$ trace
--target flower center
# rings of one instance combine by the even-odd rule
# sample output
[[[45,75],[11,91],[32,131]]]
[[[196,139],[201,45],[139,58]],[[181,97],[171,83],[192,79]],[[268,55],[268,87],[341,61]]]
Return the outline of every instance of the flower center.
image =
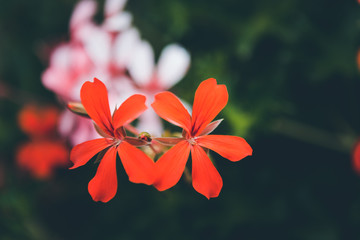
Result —
[[[117,146],[116,147],[123,141],[121,139],[113,138],[113,146]]]
[[[194,138],[188,138],[187,141],[192,145],[198,144],[197,143],[195,138]]]

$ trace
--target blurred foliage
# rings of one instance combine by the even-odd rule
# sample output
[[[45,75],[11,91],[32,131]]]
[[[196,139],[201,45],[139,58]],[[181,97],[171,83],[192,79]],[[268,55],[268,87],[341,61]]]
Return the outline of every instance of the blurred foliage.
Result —
[[[1,2],[0,13],[0,82],[7,85],[9,96],[0,100],[0,159],[4,174],[4,183],[0,188],[0,239],[258,239],[360,239],[360,179],[350,167],[351,143],[346,145],[347,152],[342,152],[322,146],[288,137],[291,128],[274,127],[278,119],[290,119],[333,134],[349,135],[351,139],[360,133],[360,78],[355,60],[360,38],[360,8],[355,1],[266,0],[254,1],[231,0],[217,1],[193,0],[165,0],[129,1],[125,9],[134,15],[134,25],[138,27],[143,37],[153,45],[157,56],[165,45],[172,42],[178,42],[191,52],[192,62],[190,70],[185,79],[171,89],[184,99],[191,101],[196,88],[202,80],[212,77],[227,85],[230,97],[229,104],[219,117],[225,119],[216,132],[244,136],[254,149],[254,155],[234,164],[212,153],[225,184],[219,198],[208,201],[184,181],[166,192],[158,192],[153,188],[129,183],[122,166],[118,168],[119,184],[117,196],[107,204],[99,204],[92,201],[87,191],[87,183],[95,173],[96,166],[90,164],[78,170],[60,170],[54,179],[38,182],[15,169],[14,156],[17,146],[26,139],[16,125],[16,113],[25,102],[56,102],[56,97],[41,85],[40,76],[48,63],[43,53],[68,37],[68,22],[76,0],[41,1],[14,0]],[[101,9],[103,1],[99,1],[100,10],[96,18],[101,19]]]

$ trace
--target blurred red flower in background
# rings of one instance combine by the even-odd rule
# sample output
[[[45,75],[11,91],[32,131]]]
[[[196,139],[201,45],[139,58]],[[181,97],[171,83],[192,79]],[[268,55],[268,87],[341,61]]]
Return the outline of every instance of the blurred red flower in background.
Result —
[[[18,123],[22,131],[32,137],[46,137],[53,134],[58,122],[59,118],[59,112],[57,108],[53,106],[40,106],[33,104],[29,104],[22,108],[23,109],[19,112],[18,119]]]
[[[356,172],[360,175],[360,141],[357,141],[353,150],[352,158],[353,160],[353,167]]]
[[[145,153],[133,146],[142,146],[147,145],[147,142],[137,138],[128,137],[123,127],[134,120],[147,109],[145,103],[146,99],[145,96],[137,94],[130,97],[124,101],[111,117],[107,91],[104,84],[99,80],[95,78],[93,82],[88,82],[84,83],[81,89],[81,101],[87,113],[95,123],[95,127],[99,133],[103,138],[91,140],[77,145],[72,149],[70,159],[74,164],[71,169],[76,168],[85,164],[94,156],[103,150],[99,166],[95,176],[89,183],[88,190],[94,201],[108,202],[114,197],[117,191],[117,183],[116,158],[118,154],[125,170],[131,182],[151,185],[154,180],[154,163]]]
[[[56,139],[56,129],[59,118],[59,110],[53,106],[43,106],[32,104],[28,104],[18,113],[18,123],[21,130],[28,135],[30,139],[28,142],[23,144],[18,147],[16,155],[16,160],[19,167],[30,172],[35,178],[48,178],[52,176],[56,167],[66,167],[69,163],[68,149],[65,144]]]
[[[29,171],[35,177],[40,179],[44,178],[48,178],[52,176],[53,172],[56,167],[63,167],[69,165],[68,153],[68,149],[61,142],[41,140],[37,140],[35,141],[31,141],[20,146],[17,152],[16,156],[17,160],[17,164],[22,168]]]
[[[190,152],[192,156],[192,182],[194,189],[209,199],[218,196],[221,190],[223,183],[220,175],[207,155],[206,150],[210,149],[231,161],[237,161],[252,154],[252,149],[249,145],[243,138],[235,136],[215,135],[208,135],[219,125],[220,121],[211,122],[226,105],[228,100],[228,93],[225,85],[218,85],[215,79],[211,78],[202,82],[199,86],[195,94],[192,117],[188,112],[177,97],[170,92],[163,92],[156,95],[152,107],[159,116],[173,124],[183,128],[183,138],[153,138],[162,142],[171,142],[177,144],[164,154],[156,163],[157,177],[153,185],[159,190],[162,191],[172,187],[178,182],[185,168]]]

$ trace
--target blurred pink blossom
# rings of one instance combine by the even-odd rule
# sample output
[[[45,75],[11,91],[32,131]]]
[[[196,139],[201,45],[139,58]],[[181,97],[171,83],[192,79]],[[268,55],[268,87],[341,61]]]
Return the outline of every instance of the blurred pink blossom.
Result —
[[[106,0],[104,8],[104,21],[100,24],[94,24],[93,18],[97,10],[96,2],[91,0],[83,0],[76,5],[70,20],[70,41],[57,46],[51,53],[49,66],[42,75],[42,81],[45,87],[57,94],[60,100],[64,102],[73,101],[80,101],[80,89],[83,83],[96,77],[101,77],[108,90],[110,106],[112,111],[131,95],[137,93],[141,93],[147,96],[147,104],[151,103],[155,94],[168,89],[182,79],[190,65],[190,56],[186,50],[175,44],[168,45],[162,52],[157,66],[155,67],[154,53],[149,43],[141,40],[138,30],[131,25],[133,15],[123,10],[127,0]],[[59,128],[61,134],[69,138],[74,145],[88,140],[96,138],[97,134],[93,127],[91,120],[80,117],[65,110],[62,115]],[[161,121],[152,110],[148,110],[140,118],[138,126],[140,131],[147,131],[155,135],[160,136],[163,129]]]

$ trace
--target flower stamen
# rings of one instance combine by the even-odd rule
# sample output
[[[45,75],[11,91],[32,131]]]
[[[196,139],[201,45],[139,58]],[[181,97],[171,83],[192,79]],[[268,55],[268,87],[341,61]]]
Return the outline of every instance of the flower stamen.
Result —
[[[113,144],[116,148],[122,141],[122,139],[113,138]]]
[[[192,145],[196,145],[197,143],[198,142],[194,139],[196,138],[188,138],[187,141]]]

